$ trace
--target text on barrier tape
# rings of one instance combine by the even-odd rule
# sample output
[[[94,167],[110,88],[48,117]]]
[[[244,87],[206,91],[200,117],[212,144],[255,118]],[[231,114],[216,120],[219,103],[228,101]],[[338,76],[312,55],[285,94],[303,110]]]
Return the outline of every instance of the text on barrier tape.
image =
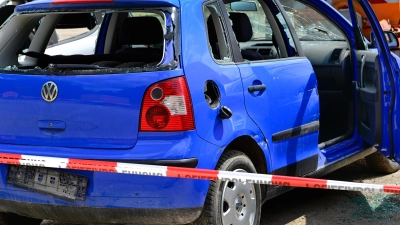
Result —
[[[157,176],[175,178],[214,180],[238,182],[246,182],[260,184],[284,186],[313,188],[355,191],[378,192],[393,193],[400,194],[400,186],[383,185],[359,183],[338,181],[298,177],[262,174],[236,172],[174,167],[136,164],[113,162],[64,158],[24,155],[0,153],[0,163],[7,164],[32,166],[54,168],[64,168],[82,170],[107,172],[153,176]]]

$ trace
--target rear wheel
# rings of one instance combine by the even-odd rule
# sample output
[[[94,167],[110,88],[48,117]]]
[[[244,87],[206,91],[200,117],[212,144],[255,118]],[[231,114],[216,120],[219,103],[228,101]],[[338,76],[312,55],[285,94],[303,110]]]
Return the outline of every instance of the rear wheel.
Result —
[[[243,182],[215,181],[211,181],[205,204],[202,212],[200,216],[193,224],[196,225],[257,225],[260,223],[261,211],[261,189],[259,184],[255,184]],[[241,172],[256,173],[256,170],[250,159],[243,153],[238,151],[230,151],[223,154],[217,165],[216,169],[228,171]]]
[[[43,220],[41,219],[32,218],[18,215],[13,213],[0,213],[0,225],[39,225],[41,224]]]
[[[396,162],[389,159],[379,152],[376,152],[370,155],[365,158],[368,165],[371,169],[377,172],[384,173],[388,174],[393,173],[399,170],[400,169],[400,165]]]

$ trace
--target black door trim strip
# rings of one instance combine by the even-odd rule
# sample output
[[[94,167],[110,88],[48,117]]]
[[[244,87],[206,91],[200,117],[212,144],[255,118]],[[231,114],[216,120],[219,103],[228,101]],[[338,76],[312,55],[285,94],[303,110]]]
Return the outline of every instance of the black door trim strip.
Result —
[[[141,164],[153,165],[162,166],[172,166],[177,167],[192,168],[196,168],[198,164],[198,158],[185,158],[183,159],[178,159],[158,160],[117,160],[103,159],[103,161],[118,162],[126,163]]]
[[[272,135],[272,139],[275,143],[276,142],[299,136],[305,135],[319,130],[319,121],[317,121],[297,127],[283,131],[276,133]]]

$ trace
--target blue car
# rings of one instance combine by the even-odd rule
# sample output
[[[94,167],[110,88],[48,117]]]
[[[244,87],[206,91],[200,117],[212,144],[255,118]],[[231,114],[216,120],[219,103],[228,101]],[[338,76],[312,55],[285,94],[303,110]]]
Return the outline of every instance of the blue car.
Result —
[[[362,158],[377,171],[391,174],[399,169],[400,154],[399,60],[390,50],[399,43],[392,33],[382,31],[367,0],[348,1],[348,19],[323,0],[138,0],[39,0],[17,6],[14,14],[0,27],[0,153],[31,155],[208,169],[308,177],[319,177]],[[260,225],[261,207],[269,199],[288,191],[289,187],[236,182],[184,179],[0,164],[0,221],[4,224],[39,224],[45,219],[74,223],[105,224],[177,224]],[[92,26],[91,13],[102,13],[103,21],[98,31],[94,54],[81,55],[79,46],[54,55],[44,54],[54,29],[66,28],[71,24],[81,24],[83,28]],[[355,7],[363,8],[373,31],[368,44],[361,33],[356,18]],[[22,65],[18,60],[21,55],[25,57]]]

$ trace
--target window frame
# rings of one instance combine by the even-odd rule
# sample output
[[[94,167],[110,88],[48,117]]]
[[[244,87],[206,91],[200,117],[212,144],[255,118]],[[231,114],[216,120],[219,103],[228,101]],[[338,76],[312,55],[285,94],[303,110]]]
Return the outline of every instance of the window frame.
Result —
[[[148,10],[132,9],[127,9],[116,11],[111,13],[110,17],[110,21],[106,24],[103,26],[107,26],[105,31],[106,33],[104,38],[105,38],[102,55],[103,54],[111,54],[116,50],[117,34],[118,30],[122,23],[122,20],[129,17],[131,13],[153,13],[158,15],[164,20],[159,22],[162,26],[164,35],[166,32],[166,27],[167,29],[166,21],[166,17],[164,13],[160,12],[158,8],[153,8]],[[163,43],[164,49],[166,45],[166,43],[165,38]],[[127,13],[127,14],[126,18],[123,14],[124,14]],[[97,44],[96,47],[96,51],[98,47],[98,45]],[[165,51],[163,57],[164,60],[165,55]],[[99,36],[101,35],[99,31]]]
[[[11,65],[18,65],[18,67],[26,67],[22,69],[14,74],[22,74],[32,68],[26,68],[29,67],[38,66],[37,62],[40,57],[21,54],[29,61],[29,65],[19,61],[19,54],[15,54],[12,52],[20,53],[19,47],[16,51],[15,49],[22,44],[37,24],[43,19],[26,52],[34,52],[41,55],[46,55],[45,51],[48,49],[48,41],[62,18],[60,17],[67,14],[81,14],[89,13],[86,11],[51,11],[46,13],[36,13],[16,14],[6,23],[1,27],[1,31],[10,29],[13,30],[18,26],[18,32],[4,32],[11,35],[5,37],[10,40],[0,43],[0,57],[4,54],[9,55],[11,51],[11,56],[15,55],[15,57],[4,57],[6,58],[12,58],[5,62],[4,66],[0,65],[0,71]],[[165,50],[166,46],[164,37],[163,43],[164,49],[162,57],[157,65],[166,65],[168,70],[179,68],[179,62],[176,58],[174,51],[169,51],[172,58],[170,62],[163,62],[167,55]],[[72,72],[60,72],[60,74],[67,75],[83,75],[106,74],[117,74],[115,71],[106,72],[98,70],[92,70],[88,72],[79,72],[79,69],[73,69]],[[57,74],[59,73],[46,72],[47,68],[41,67],[45,69],[34,71],[33,70],[32,75],[40,75]],[[123,9],[119,10],[116,10],[111,14],[123,12],[145,11],[134,9]],[[126,67],[127,71],[132,70],[132,73],[141,72],[146,72],[145,70],[141,71],[132,69],[137,67]],[[95,26],[91,31],[96,29],[96,32],[99,28],[97,27],[103,27],[103,23]],[[65,56],[82,55],[77,53],[75,54],[68,54]],[[98,54],[95,50],[90,56]],[[166,17],[163,15],[164,24],[166,23]],[[167,26],[164,25],[163,30],[164,34]],[[8,44],[11,42],[16,42],[21,44]],[[174,43],[170,48],[177,47]],[[156,8],[162,10],[170,8]],[[174,33],[178,33],[174,27]],[[170,11],[161,14],[165,15]],[[93,45],[97,48],[98,44]],[[17,18],[22,18],[19,20],[15,19]],[[175,34],[173,38],[177,38]],[[22,23],[18,21],[25,21]],[[160,71],[165,69],[161,68]],[[25,33],[23,35],[19,33]],[[53,48],[56,45],[52,45]],[[114,68],[109,69],[113,70]]]
[[[296,32],[294,27],[286,11],[280,1],[281,0],[270,0],[273,1],[280,11],[287,25],[293,39],[294,39],[293,41],[296,46],[297,53],[299,57],[305,57],[304,50],[303,52],[302,46]],[[296,56],[291,56],[294,57]]]
[[[301,0],[294,0],[312,9],[326,19],[331,23],[342,33],[346,40],[347,44],[350,47],[348,48],[352,48],[351,38],[350,38],[348,33],[344,31],[346,30],[345,29],[341,27],[337,21],[333,19],[331,15],[322,13],[323,12],[321,9],[317,8],[305,1]],[[353,30],[349,23],[349,26],[352,30],[353,32]],[[301,46],[300,40],[297,38],[300,44]],[[294,28],[293,27],[293,31],[296,32]],[[272,0],[275,1],[280,1],[278,0]],[[291,25],[293,24],[291,23],[290,23]],[[297,32],[296,35],[297,37]]]
[[[274,59],[268,59],[253,61],[250,63],[258,63],[276,61],[292,59],[297,58],[305,58],[302,48],[299,53],[299,45],[301,49],[301,45],[296,34],[295,38],[292,33],[295,32],[290,20],[287,22],[288,17],[281,4],[281,3],[276,1],[270,3],[277,5],[281,12],[290,30],[296,46],[298,52],[298,56],[288,56],[287,47],[285,41],[283,41],[283,37],[282,32],[284,31],[280,29],[277,20],[279,21],[277,17],[272,13],[269,5],[263,0],[258,0],[261,4],[265,4],[265,8],[263,8],[266,18],[269,23],[272,18],[271,28],[275,34],[277,34],[280,39],[280,43],[278,42],[279,47],[284,47],[285,56],[280,58]],[[231,45],[233,46],[232,50],[236,56],[235,64],[245,64],[249,62],[243,59],[241,54],[241,50],[236,39],[237,38],[231,38]],[[225,24],[230,24],[229,16],[224,3],[222,0],[218,1],[222,8],[220,9],[223,13]],[[235,37],[232,26],[227,27],[230,37]],[[267,8],[267,12],[265,11]]]
[[[223,7],[224,7],[223,1],[221,0],[209,0],[211,1],[207,1],[202,4],[202,13],[204,22],[204,26],[206,34],[207,47],[210,46],[208,29],[207,22],[208,18],[206,18],[205,10],[207,6],[207,5],[214,4],[219,8],[217,8],[221,14],[220,20],[221,22],[222,28],[225,32],[222,34],[224,35],[226,39],[226,43],[230,50],[230,54],[232,61],[228,62],[224,62],[223,60],[216,60],[213,55],[212,51],[208,51],[210,56],[215,63],[219,65],[231,65],[235,64],[238,60],[243,60],[241,55],[240,52],[239,46],[236,46],[233,42],[232,37],[234,37],[233,31],[231,27],[226,25],[230,23],[230,22],[226,20],[227,16],[227,12],[226,11]]]

